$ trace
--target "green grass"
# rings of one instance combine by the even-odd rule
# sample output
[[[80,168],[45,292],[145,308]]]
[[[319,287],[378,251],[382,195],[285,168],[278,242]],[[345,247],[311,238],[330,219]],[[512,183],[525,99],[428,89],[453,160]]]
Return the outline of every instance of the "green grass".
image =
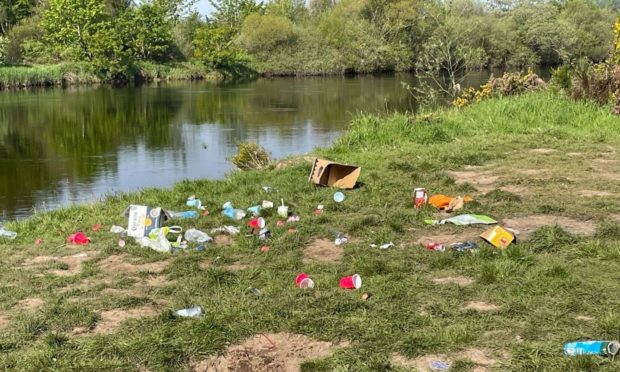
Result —
[[[107,82],[93,72],[86,63],[63,63],[51,65],[17,66],[0,66],[0,89],[12,89],[21,88],[100,84]],[[225,79],[223,75],[203,65],[193,63],[159,64],[144,62],[137,65],[131,76],[131,81],[143,81],[150,82],[188,80],[220,80]]]
[[[329,341],[347,341],[351,343],[325,358],[305,361],[302,371],[343,370],[361,371],[404,370],[390,361],[392,352],[411,358],[439,352],[454,356],[453,370],[470,370],[476,365],[458,354],[468,348],[483,349],[496,361],[495,370],[617,371],[619,361],[598,357],[567,358],[562,355],[562,344],[573,339],[620,339],[620,285],[617,278],[620,271],[620,184],[611,177],[619,164],[620,121],[603,108],[544,92],[513,98],[497,98],[460,110],[447,109],[428,115],[361,116],[353,120],[348,131],[330,148],[316,149],[316,155],[362,166],[361,188],[346,192],[347,200],[340,205],[332,201],[333,189],[316,187],[307,182],[309,164],[292,162],[288,168],[233,173],[223,181],[184,181],[167,190],[149,189],[137,193],[115,195],[98,204],[58,210],[6,225],[20,234],[16,240],[0,244],[0,316],[7,320],[0,338],[0,368],[25,370],[72,369],[99,370],[121,369],[184,370],[193,361],[221,352],[227,345],[259,333],[286,331]],[[276,215],[265,215],[273,232],[269,254],[259,251],[264,242],[241,234],[230,247],[210,246],[204,253],[190,250],[172,255],[161,254],[130,244],[124,249],[117,248],[115,236],[105,231],[113,224],[127,224],[120,214],[130,203],[157,205],[179,211],[190,194],[196,194],[212,213],[195,221],[174,221],[185,228],[194,227],[206,230],[231,223],[219,214],[220,205],[229,200],[240,208],[283,197],[291,210],[302,216],[295,235],[275,226]],[[464,211],[489,214],[497,219],[553,215],[594,223],[596,231],[587,237],[557,226],[542,227],[503,252],[484,246],[477,254],[431,253],[414,243],[418,238],[445,233],[480,233],[476,228],[424,225],[424,219],[438,217],[433,208],[412,209],[411,190],[422,185],[432,193],[471,194],[475,199]],[[127,321],[109,335],[72,335],[75,327],[93,329],[101,320],[102,311],[155,305],[157,314]],[[339,263],[303,263],[302,248],[318,237],[333,240],[338,230],[352,237]],[[49,271],[63,268],[62,262],[23,267],[28,257],[71,255],[85,250],[99,251],[99,256],[81,267],[74,276],[56,276]],[[123,254],[136,263],[169,262],[163,272],[124,273],[104,271],[100,266],[109,255]],[[492,172],[500,177],[489,192],[477,192],[477,185],[459,183],[448,171],[465,169]],[[94,241],[87,249],[65,246],[65,237],[79,229],[86,231]],[[339,277],[358,272],[363,277],[363,291],[345,291],[337,287]],[[190,320],[173,318],[172,311],[196,303],[207,311],[203,318]],[[294,289],[294,276],[300,272],[310,273],[318,286],[312,292]],[[431,279],[448,276],[464,276],[475,280],[469,287],[435,284]],[[482,301],[499,306],[499,310],[482,313],[461,308],[469,301]],[[169,284],[123,293],[161,274]],[[26,298],[41,298],[45,303],[33,310],[22,310],[15,304]],[[609,191],[606,197],[580,197],[581,190]],[[383,251],[368,246],[391,241],[398,247]],[[324,204],[327,210],[318,217],[312,213],[317,204]],[[364,290],[374,294],[368,302],[359,298]],[[247,287],[260,288],[261,296],[248,294]],[[268,194],[261,189],[268,184],[279,191]],[[502,190],[508,186],[521,186],[522,192]],[[98,222],[105,226],[100,232],[89,231]],[[541,148],[556,150],[545,154],[529,150]],[[231,270],[230,264],[246,265],[244,270]],[[40,236],[46,241],[39,247],[32,243]],[[591,321],[574,319],[579,315],[591,316]],[[522,171],[543,170],[540,174],[526,174]]]

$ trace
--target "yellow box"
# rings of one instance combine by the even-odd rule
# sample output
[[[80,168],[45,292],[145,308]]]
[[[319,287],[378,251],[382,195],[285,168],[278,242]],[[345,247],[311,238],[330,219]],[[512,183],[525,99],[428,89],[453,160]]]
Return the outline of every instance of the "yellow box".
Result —
[[[496,226],[482,233],[480,237],[497,248],[505,248],[509,246],[515,239],[514,235],[500,226]]]

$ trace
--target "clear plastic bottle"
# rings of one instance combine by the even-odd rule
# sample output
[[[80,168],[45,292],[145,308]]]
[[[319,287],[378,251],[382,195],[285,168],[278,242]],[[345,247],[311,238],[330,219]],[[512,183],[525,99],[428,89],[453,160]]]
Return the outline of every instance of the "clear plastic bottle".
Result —
[[[0,227],[0,237],[2,237],[11,240],[15,239],[17,237],[17,233],[12,231],[7,230],[3,227]]]

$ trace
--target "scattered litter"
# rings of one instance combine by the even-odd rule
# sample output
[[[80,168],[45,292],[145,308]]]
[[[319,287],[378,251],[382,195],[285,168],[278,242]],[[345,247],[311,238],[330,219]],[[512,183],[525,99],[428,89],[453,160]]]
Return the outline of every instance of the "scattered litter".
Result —
[[[36,244],[34,245],[40,245],[45,241],[41,238],[37,238],[34,243]]]
[[[429,363],[429,367],[431,371],[447,371],[451,368],[451,363],[443,361],[434,360]]]
[[[289,228],[288,231],[289,234],[293,234],[297,233],[297,229],[293,228]]]
[[[260,214],[261,207],[260,205],[257,205],[247,208],[247,212],[251,213],[252,215],[257,216]]]
[[[261,217],[256,218],[252,219],[248,222],[248,226],[257,232],[258,232],[259,229],[263,229],[265,227],[266,223],[265,219]]]
[[[281,220],[279,220],[276,222],[276,226],[279,227],[281,227],[285,225],[285,222]]]
[[[183,211],[179,212],[169,212],[172,218],[181,219],[193,219],[198,218],[198,212],[196,211]]]
[[[361,299],[365,301],[367,301],[373,296],[372,293],[368,292],[366,292],[362,294]]]
[[[596,355],[614,357],[617,355],[620,349],[620,344],[616,341],[578,341],[574,342],[568,342],[563,345],[564,354],[568,356],[587,355]]]
[[[67,242],[78,245],[85,245],[89,244],[90,240],[83,232],[78,232],[74,234],[72,234],[67,238]]]
[[[0,237],[2,237],[11,240],[15,239],[17,237],[17,233],[12,231],[7,230],[3,227],[0,227]]]
[[[468,241],[464,242],[458,242],[450,245],[450,248],[458,252],[463,252],[472,251],[478,249],[478,244],[474,241]]]
[[[463,197],[459,196],[453,197],[441,194],[437,194],[429,197],[428,203],[434,206],[439,209],[444,209],[448,212],[461,209],[463,208],[465,202],[473,201],[473,198],[467,195]]]
[[[319,215],[323,212],[324,208],[324,206],[320,204],[319,204],[315,210],[314,213],[315,215]]]
[[[348,238],[343,234],[341,233],[337,233],[337,236],[334,242],[335,245],[339,246],[344,244],[348,242]]]
[[[357,289],[361,288],[362,284],[362,281],[360,275],[356,274],[354,274],[354,275],[341,278],[339,284],[341,289]]]
[[[272,209],[274,207],[274,203],[271,201],[263,200],[262,203],[262,208],[267,209]]]
[[[299,288],[314,288],[314,281],[310,278],[308,274],[304,273],[302,273],[296,276],[296,286]]]
[[[292,215],[288,217],[287,222],[299,222],[300,220],[300,216],[298,215]]]
[[[210,232],[213,234],[222,233],[231,235],[235,235],[240,233],[240,229],[234,226],[227,225],[222,227],[212,229]]]
[[[515,240],[515,236],[510,232],[506,230],[500,226],[496,226],[487,230],[480,235],[481,238],[497,248],[506,248]]]
[[[118,244],[118,245],[120,248],[124,248],[126,244],[125,240],[123,239],[119,239]]]
[[[239,220],[243,219],[246,215],[246,214],[243,210],[234,208],[231,202],[227,202],[223,205],[222,209],[223,208],[222,214],[233,220]]]
[[[204,216],[208,216],[209,215],[209,211],[205,209],[202,215]]]
[[[445,247],[442,243],[438,242],[430,242],[426,244],[425,247],[428,250],[445,252]]]
[[[126,229],[120,226],[114,225],[113,225],[110,230],[111,233],[120,234],[125,233],[126,231]]]
[[[354,166],[341,164],[322,159],[315,159],[310,173],[309,180],[313,183],[318,185],[346,189],[353,189],[355,186],[361,172],[361,168]]]
[[[265,253],[270,251],[270,246],[266,245],[263,246],[259,249],[263,252],[265,252]]]
[[[259,235],[259,239],[262,240],[266,240],[271,238],[272,236],[271,232],[268,229],[264,228],[260,230]]]
[[[92,231],[96,231],[95,232],[100,230],[101,226],[102,225],[98,223],[92,226]]]
[[[202,243],[208,242],[214,240],[209,235],[199,230],[195,229],[188,229],[185,233],[184,235],[185,239],[189,242],[193,242]]]
[[[128,222],[127,235],[136,238],[141,238],[147,236],[153,230],[162,227],[164,222],[173,217],[170,213],[165,211],[160,207],[152,207],[141,205],[131,205],[126,209],[124,214],[128,217]]]
[[[283,199],[281,199],[281,205],[277,208],[277,212],[279,216],[283,218],[287,218],[288,216],[288,206],[285,205]]]
[[[261,295],[261,293],[260,289],[252,287],[250,287],[247,289],[248,293],[249,293],[257,297]]]
[[[169,231],[169,228],[165,227],[163,228],[159,228],[151,231],[147,237],[136,238],[136,242],[143,247],[147,247],[159,252],[164,252],[169,253],[172,251],[172,247],[166,236]]]
[[[263,186],[262,188],[266,193],[270,193],[274,191],[278,191],[274,188],[269,186]]]
[[[438,221],[439,220],[425,220],[425,223],[433,225],[450,223],[456,225],[462,225],[485,224],[495,224],[498,222],[490,217],[483,215],[465,214],[456,216],[446,219]]]
[[[199,209],[205,209],[202,205],[202,203],[200,199],[197,199],[195,195],[190,195],[192,196],[189,196],[186,202],[186,205],[190,207],[193,207]]]
[[[415,208],[420,208],[425,204],[428,202],[428,194],[426,189],[424,188],[415,188],[413,193],[414,205]]]
[[[333,198],[335,202],[340,203],[344,201],[345,199],[346,198],[344,193],[340,192],[336,192],[335,194],[334,192]]]
[[[380,245],[375,244],[371,244],[370,247],[375,248],[380,247],[378,248],[384,250],[395,246],[393,242],[389,242],[391,243],[384,244],[379,246]]]
[[[196,247],[196,251],[201,252],[207,251],[206,250],[206,249],[205,245],[201,245],[203,244],[200,245]]]
[[[183,309],[177,310],[175,313],[176,316],[183,317],[199,317],[203,315],[204,313],[202,308],[198,305],[192,305],[191,307]]]

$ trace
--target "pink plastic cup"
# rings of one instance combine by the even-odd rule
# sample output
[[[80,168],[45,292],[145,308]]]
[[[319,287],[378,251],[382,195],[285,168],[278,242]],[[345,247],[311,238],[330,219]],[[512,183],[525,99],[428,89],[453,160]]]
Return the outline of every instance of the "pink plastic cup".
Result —
[[[351,276],[347,276],[340,279],[340,288],[347,289],[357,289],[361,288],[362,284],[361,277],[357,274],[355,274]]]

